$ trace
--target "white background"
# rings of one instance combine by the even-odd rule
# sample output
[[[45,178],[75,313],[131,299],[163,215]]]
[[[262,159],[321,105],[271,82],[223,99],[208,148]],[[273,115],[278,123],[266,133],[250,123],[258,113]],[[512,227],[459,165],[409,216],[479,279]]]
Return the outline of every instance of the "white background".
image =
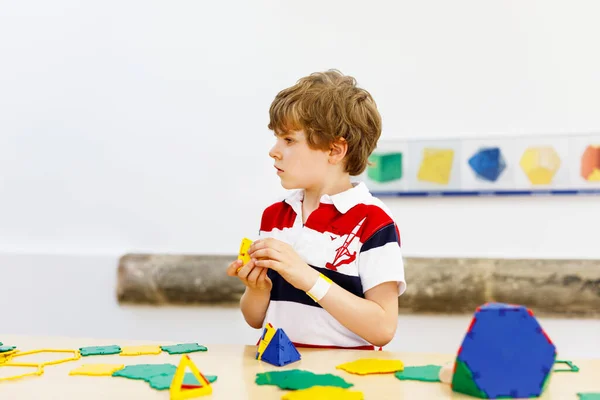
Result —
[[[267,153],[273,137],[267,129],[268,108],[276,92],[312,71],[335,68],[352,75],[374,95],[384,119],[384,138],[481,137],[488,135],[544,135],[600,132],[600,52],[595,51],[600,33],[598,1],[368,1],[218,1],[24,1],[0,1],[0,253],[107,255],[115,258],[129,251],[235,254],[242,237],[255,235],[262,209],[283,193]],[[386,199],[399,223],[407,256],[457,256],[599,258],[597,227],[600,220],[600,197],[540,197],[526,198]]]

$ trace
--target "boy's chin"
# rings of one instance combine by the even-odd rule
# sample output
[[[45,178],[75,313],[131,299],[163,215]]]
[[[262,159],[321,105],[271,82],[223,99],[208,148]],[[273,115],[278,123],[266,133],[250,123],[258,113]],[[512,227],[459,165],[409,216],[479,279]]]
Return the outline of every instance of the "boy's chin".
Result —
[[[300,189],[301,187],[300,185],[287,182],[283,180],[281,180],[281,185],[284,189],[289,190],[296,189]]]

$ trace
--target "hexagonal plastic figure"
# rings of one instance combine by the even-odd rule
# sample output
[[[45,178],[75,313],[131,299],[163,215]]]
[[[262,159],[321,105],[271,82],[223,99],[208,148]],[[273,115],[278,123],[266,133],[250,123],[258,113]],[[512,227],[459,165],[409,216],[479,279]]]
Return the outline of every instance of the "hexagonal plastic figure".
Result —
[[[482,398],[523,398],[540,396],[548,383],[556,358],[556,347],[541,327],[531,311],[524,306],[499,303],[488,303],[478,308],[460,348],[455,363],[455,368],[452,380],[452,387],[454,391]]]
[[[520,165],[530,182],[535,185],[539,185],[550,184],[556,173],[560,167],[561,163],[560,158],[552,146],[548,146],[546,147],[529,147],[524,153],[520,161]]]

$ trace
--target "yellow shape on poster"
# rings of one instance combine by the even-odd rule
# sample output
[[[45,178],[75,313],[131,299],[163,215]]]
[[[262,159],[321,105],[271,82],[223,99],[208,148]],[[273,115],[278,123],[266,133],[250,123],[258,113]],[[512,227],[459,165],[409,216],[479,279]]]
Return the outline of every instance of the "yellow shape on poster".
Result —
[[[591,182],[600,182],[600,169],[594,169],[594,171],[588,176],[587,180]]]
[[[124,368],[124,364],[85,364],[71,371],[70,371],[69,375],[77,375],[100,376],[112,376],[113,373]]]
[[[548,146],[544,147],[529,147],[523,154],[519,164],[532,185],[547,185],[551,183],[554,176],[560,167],[561,163],[560,157],[552,147]]]
[[[144,346],[130,346],[122,347],[120,355],[123,356],[129,356],[150,355],[154,355],[161,354],[162,350],[160,346],[150,345]]]
[[[363,392],[350,390],[338,387],[316,386],[310,387],[312,388],[288,392],[280,398],[283,400],[364,400]]]
[[[455,150],[447,149],[425,148],[423,152],[423,156],[417,176],[418,180],[446,185],[449,183],[450,179]]]
[[[276,332],[276,330],[271,323],[269,323],[265,326],[264,333],[264,337],[260,340],[258,348],[257,353],[256,359],[261,361],[262,355]]]
[[[402,360],[386,359],[360,359],[355,361],[339,365],[335,368],[344,370],[350,373],[361,375],[387,373],[392,373],[405,370]]]

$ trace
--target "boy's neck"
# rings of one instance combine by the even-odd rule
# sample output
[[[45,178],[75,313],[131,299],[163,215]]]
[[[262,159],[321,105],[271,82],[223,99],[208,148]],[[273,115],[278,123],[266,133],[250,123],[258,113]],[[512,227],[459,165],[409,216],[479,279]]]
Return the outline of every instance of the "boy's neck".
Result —
[[[304,197],[302,205],[303,222],[306,222],[310,214],[319,207],[321,197],[324,195],[332,196],[339,193],[343,192],[352,188],[352,185],[349,174],[342,179],[335,180],[329,185],[326,184],[320,187],[308,188],[304,189]]]

